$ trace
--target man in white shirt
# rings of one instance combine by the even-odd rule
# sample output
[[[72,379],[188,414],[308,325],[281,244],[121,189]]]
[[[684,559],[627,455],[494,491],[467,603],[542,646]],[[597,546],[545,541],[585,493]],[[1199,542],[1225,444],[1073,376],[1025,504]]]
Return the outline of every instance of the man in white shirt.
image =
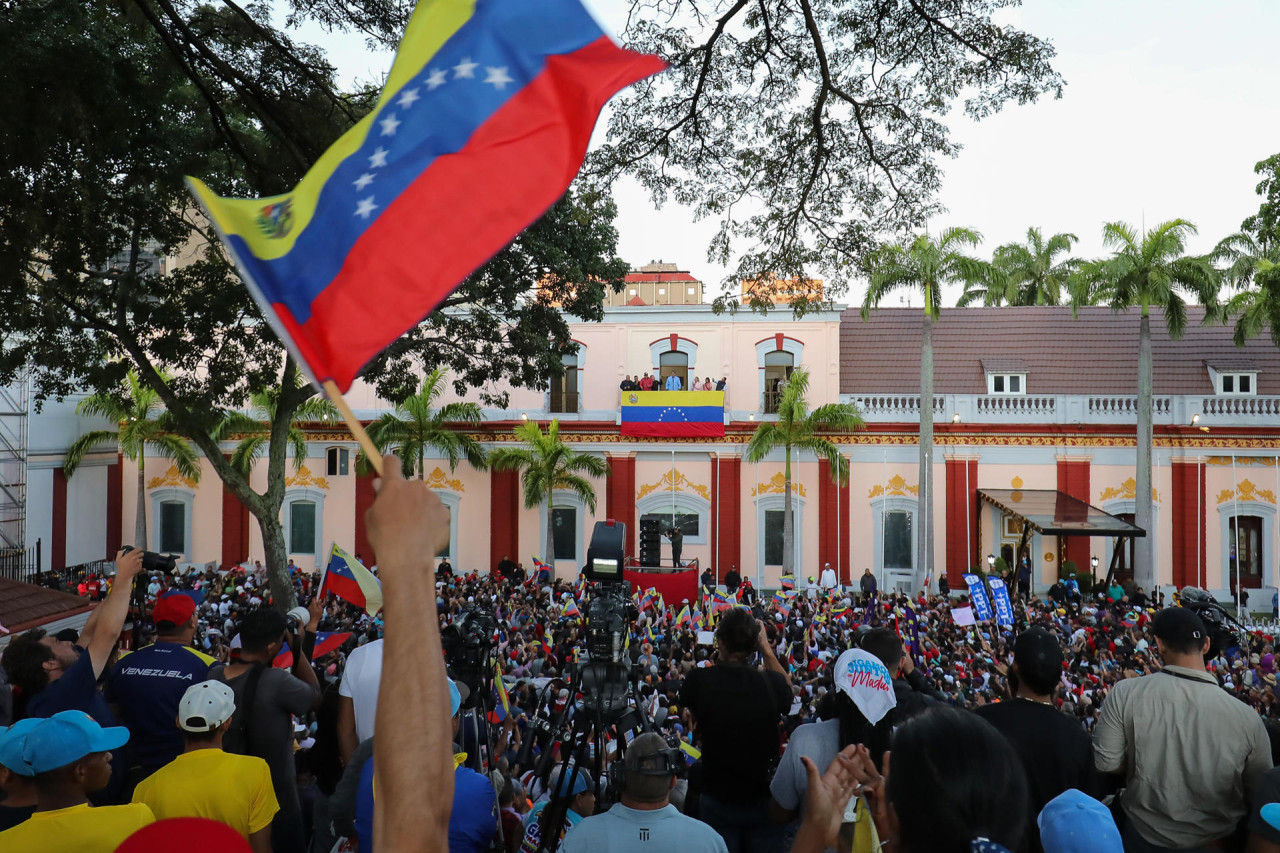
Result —
[[[839,583],[837,575],[829,562],[825,564],[820,577],[820,582],[822,587],[830,591],[834,590],[838,587]]]
[[[680,751],[668,748],[664,739],[656,733],[646,733],[636,738],[626,752],[624,760],[625,778],[621,800],[606,813],[584,819],[566,834],[559,848],[562,853],[635,853],[666,850],[688,853],[727,853],[726,844],[719,834],[706,824],[682,814],[668,800],[676,782],[676,769],[682,760]]]
[[[382,669],[383,639],[377,639],[353,650],[348,657],[339,690],[338,736],[340,749],[344,762],[349,761],[357,745],[373,736],[378,700],[378,692]]]

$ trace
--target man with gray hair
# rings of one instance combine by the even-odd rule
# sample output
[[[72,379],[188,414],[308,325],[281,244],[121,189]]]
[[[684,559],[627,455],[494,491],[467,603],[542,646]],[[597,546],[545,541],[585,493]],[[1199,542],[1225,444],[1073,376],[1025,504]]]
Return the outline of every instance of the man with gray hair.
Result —
[[[646,733],[636,738],[626,752],[623,764],[624,773],[621,801],[604,814],[584,819],[565,836],[560,848],[563,853],[630,853],[644,851],[675,850],[691,853],[727,853],[725,842],[718,833],[706,824],[682,814],[668,801],[676,782],[676,771],[683,759],[679,750],[669,748],[664,738],[655,733]]]

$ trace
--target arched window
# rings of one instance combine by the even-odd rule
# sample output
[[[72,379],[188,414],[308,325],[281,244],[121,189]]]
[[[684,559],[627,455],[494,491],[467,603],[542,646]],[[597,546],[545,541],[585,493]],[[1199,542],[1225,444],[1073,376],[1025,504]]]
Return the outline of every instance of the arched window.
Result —
[[[580,387],[579,383],[580,363],[579,352],[562,355],[562,372],[551,380],[549,411],[553,413],[576,413],[580,411]]]
[[[293,554],[316,554],[316,548],[317,504],[313,501],[299,500],[291,503],[289,510],[289,552]]]
[[[151,490],[149,495],[151,502],[151,514],[154,521],[150,534],[152,538],[152,551],[176,556],[181,560],[189,560],[193,552],[194,491],[184,488],[164,487]]]
[[[286,490],[281,509],[281,521],[284,531],[288,554],[316,558],[317,569],[324,554],[324,509],[325,493],[322,489],[307,487],[292,487]]]
[[[793,353],[781,350],[776,350],[765,354],[764,361],[765,392],[763,413],[770,414],[777,413],[781,390],[793,372],[795,362]]]
[[[659,383],[661,387],[665,388],[668,377],[674,375],[679,376],[681,389],[687,389],[689,384],[689,356],[685,353],[677,351],[668,351],[659,356]]]

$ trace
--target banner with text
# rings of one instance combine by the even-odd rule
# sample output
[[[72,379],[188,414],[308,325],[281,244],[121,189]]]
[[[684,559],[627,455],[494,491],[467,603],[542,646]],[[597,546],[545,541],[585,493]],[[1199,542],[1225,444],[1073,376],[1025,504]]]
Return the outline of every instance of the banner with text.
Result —
[[[993,615],[991,605],[981,578],[975,574],[964,574],[963,578],[968,588],[970,598],[973,605],[975,619],[982,621],[991,619]]]
[[[993,578],[988,581],[994,604],[997,622],[1001,627],[1014,627],[1014,613],[1008,590],[1003,580],[997,578]]]

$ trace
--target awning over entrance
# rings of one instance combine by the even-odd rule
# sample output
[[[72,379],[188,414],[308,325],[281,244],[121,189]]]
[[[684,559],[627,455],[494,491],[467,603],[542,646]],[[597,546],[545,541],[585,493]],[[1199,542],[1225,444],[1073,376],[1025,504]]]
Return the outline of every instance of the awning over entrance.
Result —
[[[1062,536],[1079,536],[1146,537],[1145,530],[1065,493],[1055,490],[1042,490],[978,489],[980,498],[1004,512],[1022,519],[1028,527],[1042,534]]]

